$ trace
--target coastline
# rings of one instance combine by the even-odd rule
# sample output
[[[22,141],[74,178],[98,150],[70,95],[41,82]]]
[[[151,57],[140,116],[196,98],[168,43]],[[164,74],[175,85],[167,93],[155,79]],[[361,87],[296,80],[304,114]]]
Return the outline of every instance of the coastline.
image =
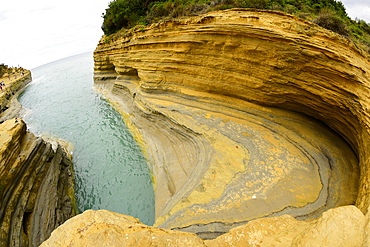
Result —
[[[20,113],[22,109],[21,105],[18,101],[18,96],[25,90],[28,85],[32,80],[31,70],[22,70],[23,75],[19,74],[13,74],[10,76],[11,80],[10,81],[8,76],[0,78],[0,81],[5,81],[5,87],[3,87],[3,91],[0,91],[0,122],[4,122],[6,120],[17,117],[20,117]]]
[[[106,92],[108,100],[128,119],[147,148],[146,153],[151,161],[156,182],[157,221],[154,228],[141,224],[135,219],[101,210],[89,210],[62,225],[43,246],[101,243],[113,245],[203,246],[368,246],[370,242],[369,183],[369,154],[368,79],[370,64],[350,42],[342,37],[298,18],[278,12],[254,10],[226,10],[182,20],[161,22],[141,30],[129,33],[105,43],[103,37],[94,54],[94,77],[97,87]],[[243,125],[246,114],[258,128],[265,127],[270,147],[259,142],[260,133],[248,130],[248,124]],[[336,186],[336,170],[352,179],[333,194],[330,186]],[[266,217],[266,208],[275,205],[287,211],[274,211]],[[258,211],[263,212],[243,222],[244,215]],[[336,205],[336,200],[342,196],[350,198]],[[315,210],[311,206],[320,201],[325,203]],[[344,158],[350,161],[344,165],[335,162]],[[320,191],[320,196],[314,198],[312,188]],[[348,147],[336,146],[338,138]],[[334,148],[334,156],[329,155],[328,147]],[[328,133],[329,140],[323,140],[323,132]],[[253,167],[260,167],[265,170],[254,172]],[[253,162],[253,145],[257,151]],[[247,140],[257,140],[252,146]],[[314,219],[303,218],[315,214]],[[326,131],[318,132],[319,125]],[[324,159],[328,164],[318,165]],[[286,207],[285,200],[293,202]],[[296,209],[300,215],[291,214]],[[267,183],[274,184],[268,190]],[[287,191],[287,196],[278,197]]]
[[[26,124],[22,119],[20,115],[22,107],[17,98],[26,88],[32,79],[31,71],[22,69],[19,73],[0,78],[0,82],[4,81],[5,85],[0,93],[0,178],[1,182],[0,191],[0,246],[38,246],[49,237],[53,230],[77,213],[74,195],[74,179],[71,155],[59,144],[53,144],[41,137],[36,136],[27,130]]]
[[[206,238],[213,238],[237,226],[258,218],[289,214],[300,220],[319,217],[323,212],[333,207],[355,204],[359,177],[358,157],[353,153],[350,140],[335,137],[341,131],[329,130],[333,123],[321,118],[322,106],[310,97],[303,103],[299,94],[315,93],[320,97],[324,97],[315,86],[324,83],[309,72],[322,64],[311,63],[308,71],[303,71],[280,73],[292,69],[290,62],[279,58],[293,56],[300,63],[305,64],[314,57],[324,64],[331,64],[332,57],[317,55],[316,49],[324,50],[321,43],[323,39],[331,42],[330,52],[341,54],[345,41],[331,33],[293,17],[279,13],[262,11],[232,10],[212,13],[179,21],[170,21],[153,25],[144,30],[134,31],[107,43],[102,39],[94,54],[95,65],[94,70],[95,86],[103,91],[115,107],[132,126],[145,151],[155,178],[156,220],[154,226],[192,232]],[[347,62],[346,57],[332,68],[333,77],[341,73],[341,66]],[[328,99],[323,104],[337,100],[336,95]],[[300,93],[291,84],[304,87]],[[227,43],[221,38],[227,36]],[[280,22],[287,23],[281,28]],[[301,41],[309,38],[311,42]]]

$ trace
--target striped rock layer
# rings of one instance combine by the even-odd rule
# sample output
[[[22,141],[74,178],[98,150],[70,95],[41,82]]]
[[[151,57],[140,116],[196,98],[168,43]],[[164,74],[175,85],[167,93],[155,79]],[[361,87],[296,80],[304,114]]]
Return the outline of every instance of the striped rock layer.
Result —
[[[344,205],[354,204],[365,214],[369,205],[369,106],[370,64],[368,58],[347,39],[313,24],[290,15],[270,11],[235,9],[216,12],[181,20],[161,22],[142,29],[118,33],[108,39],[103,37],[94,53],[95,67],[95,84],[122,114],[145,153],[152,171],[156,200],[156,217],[155,226],[196,233],[203,238],[212,238],[255,219],[288,214],[300,220],[314,218],[331,208]]]
[[[72,164],[71,159],[59,144],[54,150],[52,145],[41,138],[35,136],[26,130],[26,124],[20,119],[11,119],[0,124],[0,221],[0,246],[38,246],[49,237],[52,231],[67,220],[76,214],[74,199]]]

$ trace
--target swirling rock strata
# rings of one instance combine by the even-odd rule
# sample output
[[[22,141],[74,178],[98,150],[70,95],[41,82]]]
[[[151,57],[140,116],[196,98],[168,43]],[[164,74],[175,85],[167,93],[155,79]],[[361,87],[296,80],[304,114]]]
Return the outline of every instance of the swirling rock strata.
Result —
[[[25,123],[20,119],[12,119],[6,121],[0,125],[0,238],[0,246],[39,246],[44,240],[48,238],[53,230],[58,226],[71,217],[75,215],[72,167],[71,159],[59,144],[54,151],[51,144],[27,131]]]
[[[369,61],[350,41],[310,23],[289,15],[268,11],[237,9],[210,13],[202,16],[182,20],[157,23],[148,28],[118,35],[109,43],[101,41],[94,54],[96,84],[125,117],[146,153],[154,175],[156,199],[156,226],[194,232],[205,238],[212,238],[227,231],[231,228],[257,218],[289,214],[299,219],[316,217],[329,208],[354,203],[365,213],[369,204],[368,177],[368,110]]]

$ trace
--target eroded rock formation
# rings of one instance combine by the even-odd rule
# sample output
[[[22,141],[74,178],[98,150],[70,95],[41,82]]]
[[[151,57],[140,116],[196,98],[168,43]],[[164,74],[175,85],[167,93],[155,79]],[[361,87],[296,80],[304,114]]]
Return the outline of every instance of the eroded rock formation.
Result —
[[[193,232],[204,238],[213,238],[219,234],[226,233],[214,239],[199,241],[195,235],[176,231],[162,230],[141,225],[135,219],[106,212],[89,211],[61,226],[44,245],[55,246],[72,243],[92,243],[98,240],[111,245],[146,243],[159,246],[180,246],[173,237],[178,233],[182,240],[189,238],[187,246],[368,246],[370,242],[369,150],[369,106],[370,64],[368,58],[347,39],[290,15],[267,11],[237,9],[212,13],[184,20],[163,22],[144,29],[118,35],[109,43],[102,40],[95,52],[95,83],[123,115],[136,136],[151,164],[155,182],[156,198],[156,226]]]
[[[230,232],[212,240],[204,240],[191,233],[154,228],[143,224],[133,217],[118,214],[104,210],[95,211],[89,210],[69,220],[54,231],[49,239],[43,243],[40,247],[87,246],[158,246],[221,247],[225,246],[246,247],[266,247],[277,246],[281,247],[292,246],[319,246],[332,247],[343,246],[350,247],[367,246],[368,241],[364,236],[364,230],[365,222],[369,223],[369,219],[365,217],[359,209],[354,206],[345,206],[325,211],[319,218],[309,221],[299,221],[288,215],[264,218],[251,221],[244,225],[233,228]]]
[[[27,131],[25,123],[20,119],[11,119],[0,124],[0,237],[0,246],[39,246],[44,240],[48,238],[53,230],[58,226],[71,217],[75,215],[72,164],[71,159],[59,144],[54,151],[51,144]]]
[[[156,209],[156,226],[193,232],[204,238],[213,238],[236,226],[261,217],[289,214],[300,220],[317,217],[330,208],[354,203],[364,213],[368,211],[369,202],[368,177],[369,119],[368,106],[370,64],[368,58],[347,39],[313,24],[292,16],[270,11],[234,9],[176,21],[161,22],[145,29],[118,34],[110,43],[102,39],[95,52],[95,83],[123,115],[135,133],[150,162],[155,181]]]
[[[38,246],[48,237],[55,228],[76,214],[74,192],[72,165],[71,158],[66,150],[54,140],[52,144],[27,131],[26,124],[19,118],[22,107],[17,99],[19,95],[32,79],[30,71],[23,70],[22,74],[12,75],[7,81],[6,85],[0,93],[0,246]]]
[[[10,119],[16,117],[20,117],[18,116],[20,109],[21,111],[21,106],[17,99],[19,95],[30,81],[32,80],[31,72],[27,70],[24,70],[22,76],[18,76],[18,78],[13,80],[10,84],[3,87],[3,91],[0,92],[0,120],[1,122],[7,119]]]
[[[55,230],[50,238],[41,245],[42,247],[73,246],[108,246],[112,247],[131,246],[187,246],[192,247],[199,246],[203,246],[203,241],[194,234],[184,232],[159,229],[142,224],[139,220],[133,217],[111,212],[106,210],[102,210],[96,211],[92,210],[88,210],[83,213],[74,217]]]

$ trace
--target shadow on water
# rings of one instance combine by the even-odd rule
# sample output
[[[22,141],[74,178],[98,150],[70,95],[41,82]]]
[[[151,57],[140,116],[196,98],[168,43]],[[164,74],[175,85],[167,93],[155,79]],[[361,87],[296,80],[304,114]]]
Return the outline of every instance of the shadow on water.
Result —
[[[19,98],[20,103],[26,108],[25,120],[32,132],[36,134],[58,137],[71,143],[74,147],[73,156],[76,184],[76,194],[79,210],[83,211],[89,209],[105,209],[139,218],[143,223],[152,225],[154,220],[154,200],[153,189],[148,168],[144,157],[124,123],[121,116],[93,89],[93,62],[91,53],[87,53],[54,62],[37,68],[32,71],[33,81]]]

